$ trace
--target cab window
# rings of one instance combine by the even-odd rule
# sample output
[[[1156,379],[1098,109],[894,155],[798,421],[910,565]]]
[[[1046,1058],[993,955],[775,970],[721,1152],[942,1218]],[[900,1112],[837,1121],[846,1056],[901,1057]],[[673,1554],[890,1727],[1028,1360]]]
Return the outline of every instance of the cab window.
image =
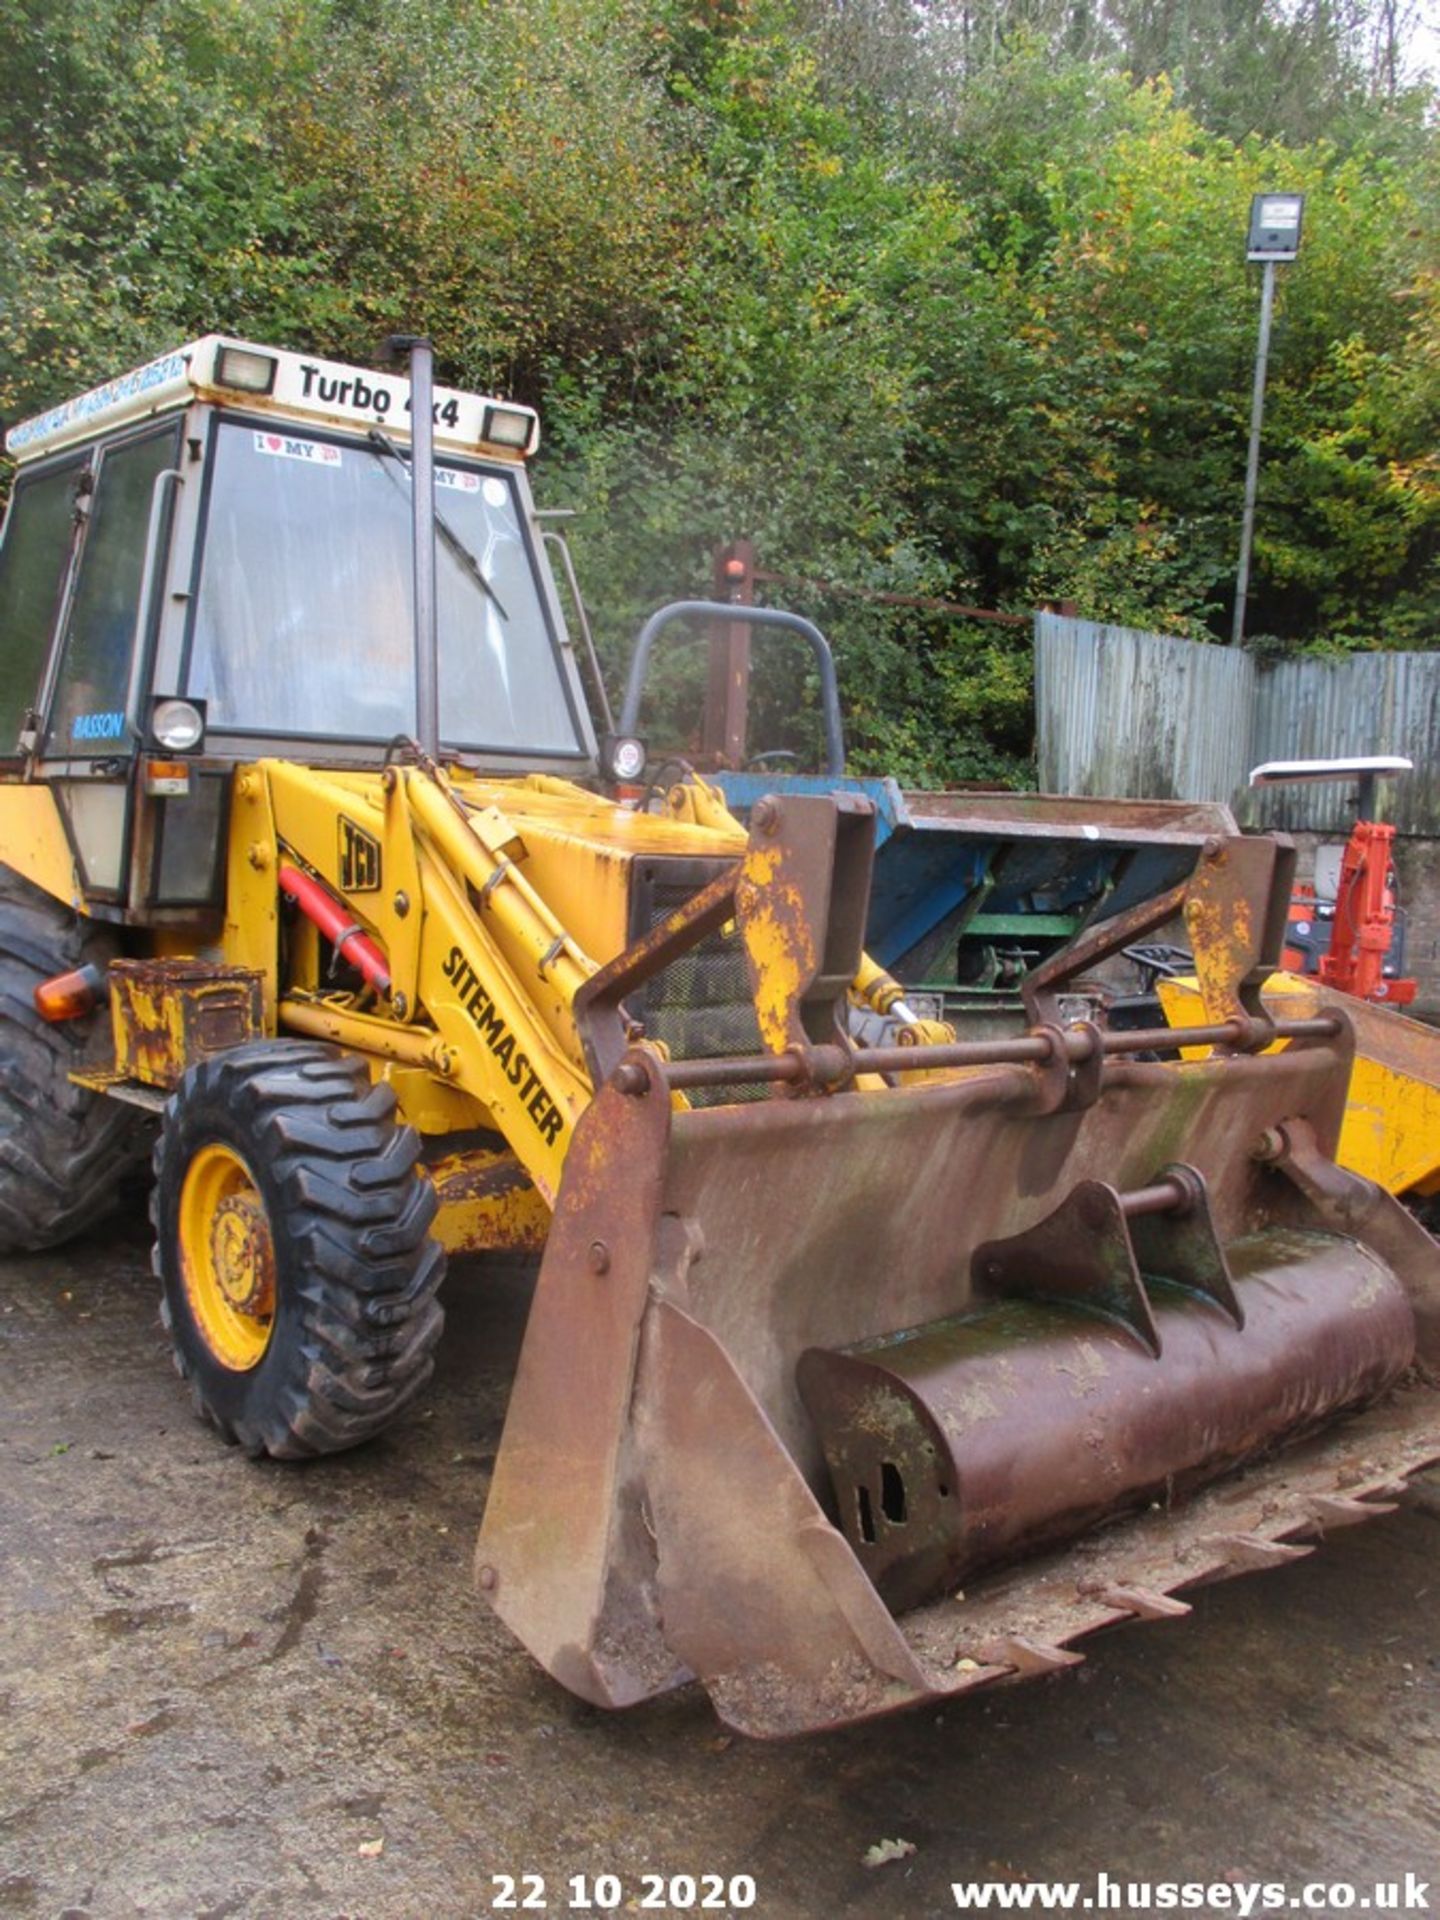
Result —
[[[411,502],[408,462],[382,446],[274,427],[223,421],[214,441],[186,690],[208,700],[210,730],[382,741],[415,732],[416,716],[412,607]],[[439,462],[436,466],[438,667],[442,740],[457,747],[560,755],[577,753],[581,743],[540,592],[514,481],[503,469]]]
[[[41,474],[23,475],[15,482],[0,555],[0,758],[15,753],[27,713],[37,704],[49,639],[58,613],[72,542],[76,488],[85,463],[77,458]]]
[[[129,749],[126,707],[153,493],[158,476],[176,463],[179,426],[107,449],[102,456],[63,644],[46,745],[49,755],[74,759],[108,757]]]

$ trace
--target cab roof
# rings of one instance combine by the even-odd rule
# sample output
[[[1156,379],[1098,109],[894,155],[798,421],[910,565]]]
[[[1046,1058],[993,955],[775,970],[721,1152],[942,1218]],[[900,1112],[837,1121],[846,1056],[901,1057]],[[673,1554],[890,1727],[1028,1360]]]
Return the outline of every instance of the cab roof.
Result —
[[[243,341],[227,335],[210,335],[180,347],[9,429],[5,449],[21,463],[94,438],[110,429],[200,401],[223,402],[306,423],[329,422],[351,428],[379,427],[398,441],[409,441],[409,382],[406,378]],[[451,451],[522,460],[538,443],[538,418],[530,407],[438,386],[434,388],[436,445]]]

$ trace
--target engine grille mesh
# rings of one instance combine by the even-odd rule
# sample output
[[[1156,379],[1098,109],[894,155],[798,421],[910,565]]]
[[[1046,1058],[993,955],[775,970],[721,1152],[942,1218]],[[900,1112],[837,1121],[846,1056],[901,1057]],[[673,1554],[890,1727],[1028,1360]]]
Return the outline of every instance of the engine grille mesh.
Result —
[[[628,1004],[643,1022],[647,1036],[664,1044],[675,1060],[750,1055],[764,1051],[751,994],[743,945],[734,924],[709,936],[654,977]],[[653,861],[638,867],[634,933],[648,931],[689,899],[724,867],[710,863]],[[729,1088],[693,1090],[689,1095],[692,1105],[726,1104],[766,1097],[768,1088],[751,1084]]]

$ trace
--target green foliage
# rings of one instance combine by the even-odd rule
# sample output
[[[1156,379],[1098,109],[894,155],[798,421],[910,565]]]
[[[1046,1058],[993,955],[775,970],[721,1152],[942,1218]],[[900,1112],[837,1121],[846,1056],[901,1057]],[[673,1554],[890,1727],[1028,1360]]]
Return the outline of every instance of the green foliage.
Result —
[[[454,378],[539,398],[548,369],[584,368],[617,390],[628,390],[663,364],[675,260],[696,204],[689,167],[660,129],[661,87],[647,72],[651,51],[645,15],[627,0],[497,0],[486,6],[419,0],[361,34],[332,14],[314,49],[316,75],[285,133],[292,166],[329,184],[316,225],[363,301],[355,317],[369,332],[424,323]]]
[[[31,2],[0,9],[0,64],[18,79],[0,114],[0,214],[7,327],[0,345],[0,407],[11,417],[195,333],[221,327],[288,337],[328,330],[337,319],[334,287],[306,232],[316,197],[313,184],[287,171],[275,149],[270,114],[285,89],[292,35],[285,11],[270,0],[72,0],[54,7]]]
[[[1032,721],[1024,630],[979,626],[877,598],[896,595],[1016,609],[1063,597],[1091,616],[1197,635],[1226,631],[1237,540],[1259,287],[1242,253],[1250,195],[1282,186],[1307,194],[1305,248],[1279,278],[1250,622],[1272,648],[1435,645],[1440,561],[1439,158],[1426,90],[1406,85],[1379,0],[1301,11],[1267,0],[1196,0],[1180,14],[1147,0],[975,0],[970,6],[882,0],[414,0],[402,10],[363,0],[0,0],[0,301],[0,409],[11,419],[210,327],[370,362],[385,331],[423,327],[437,340],[444,377],[532,399],[545,419],[536,483],[548,503],[578,509],[570,534],[613,684],[639,620],[661,600],[708,590],[714,546],[749,535],[781,599],[818,619],[836,641],[854,763],[922,782],[1026,776]],[[755,744],[816,750],[813,690],[800,652],[757,643]],[[656,712],[682,743],[698,719],[704,650],[675,643],[661,669]]]

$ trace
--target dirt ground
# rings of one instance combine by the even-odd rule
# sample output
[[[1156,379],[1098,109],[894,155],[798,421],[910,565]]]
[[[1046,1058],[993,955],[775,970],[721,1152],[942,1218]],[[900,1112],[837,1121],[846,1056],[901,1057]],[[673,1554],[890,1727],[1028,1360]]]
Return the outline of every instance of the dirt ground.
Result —
[[[357,1454],[304,1469],[254,1465],[236,1456],[190,1416],[157,1325],[146,1228],[139,1213],[69,1253],[0,1264],[0,1915],[124,1920],[139,1914],[189,1920],[458,1920],[502,1910],[503,1876],[541,1875],[547,1912],[573,1912],[571,1876],[616,1875],[623,1909],[639,1910],[648,1875],[751,1875],[760,1916],[927,1916],[955,1912],[952,1881],[1079,1879],[1311,1882],[1435,1877],[1440,1902],[1440,1483],[1393,1517],[1337,1535],[1304,1564],[1203,1592],[1189,1621],[1126,1629],[1090,1642],[1086,1666],[1044,1682],[801,1744],[759,1747],[725,1735],[698,1688],[618,1718],[578,1705],[543,1676],[473,1595],[469,1564],[528,1298],[527,1277],[458,1264],[446,1286],[449,1326],[436,1382],[392,1435]],[[913,1854],[870,1868],[865,1850],[884,1838],[910,1842]]]

